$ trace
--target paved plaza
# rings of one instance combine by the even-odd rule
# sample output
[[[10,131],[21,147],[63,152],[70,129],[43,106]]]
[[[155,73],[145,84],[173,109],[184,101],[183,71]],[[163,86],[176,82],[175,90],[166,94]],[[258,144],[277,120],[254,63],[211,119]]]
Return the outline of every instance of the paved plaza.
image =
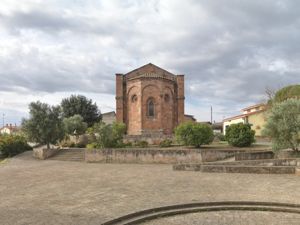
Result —
[[[214,201],[260,201],[290,203],[300,203],[300,177],[296,175],[229,174],[190,172],[175,172],[170,165],[114,164],[89,164],[82,162],[67,162],[51,160],[42,161],[31,158],[32,152],[27,152],[0,164],[0,224],[64,224],[101,224],[101,222],[133,212],[149,208],[182,203]],[[289,214],[265,212],[245,212],[234,211],[230,212],[216,212],[181,215],[150,222],[145,224],[179,224],[183,221],[187,224],[232,224],[231,221],[237,221],[236,224],[294,224],[300,219],[298,214]]]

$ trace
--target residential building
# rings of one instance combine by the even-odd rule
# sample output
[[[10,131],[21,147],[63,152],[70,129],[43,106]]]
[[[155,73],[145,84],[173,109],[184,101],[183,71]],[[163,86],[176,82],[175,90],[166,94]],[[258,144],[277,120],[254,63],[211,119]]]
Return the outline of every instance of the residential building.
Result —
[[[102,122],[104,122],[106,124],[111,124],[116,121],[116,115],[115,111],[110,111],[112,112],[103,113],[102,116]]]
[[[265,113],[266,109],[266,105],[262,103],[251,106],[242,109],[242,114],[233,117],[227,118],[223,120],[223,130],[224,136],[226,133],[226,128],[230,126],[231,124],[244,123],[248,123],[251,125],[251,129],[255,131],[255,136],[262,136],[262,130],[265,124],[266,120]]]
[[[10,124],[6,124],[4,127],[0,128],[0,134],[13,134],[17,133],[20,129],[16,124],[14,125]]]

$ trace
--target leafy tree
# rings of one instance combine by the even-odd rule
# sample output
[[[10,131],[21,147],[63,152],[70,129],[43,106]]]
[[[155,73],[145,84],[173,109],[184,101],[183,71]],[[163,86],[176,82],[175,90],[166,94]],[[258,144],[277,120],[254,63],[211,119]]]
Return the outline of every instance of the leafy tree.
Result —
[[[287,86],[277,91],[274,96],[272,101],[275,105],[275,103],[279,103],[284,101],[290,98],[300,98],[300,85],[289,85],[291,86]]]
[[[269,113],[267,122],[263,131],[264,135],[272,137],[273,149],[276,150],[287,148],[291,148],[295,151],[298,151],[300,143],[300,99],[288,99],[288,100],[278,103],[274,105]]]
[[[95,102],[94,104],[91,99],[89,101],[85,96],[79,95],[72,95],[68,98],[66,98],[62,100],[61,105],[63,113],[64,118],[70,117],[75,115],[79,115],[82,116],[84,122],[88,123],[88,127],[90,127],[95,123],[100,121],[101,119],[101,115],[100,111],[97,106]]]
[[[237,124],[233,124],[229,126],[226,130],[226,133],[225,138],[228,142],[231,145],[237,147],[245,147],[249,146],[253,143],[255,142],[255,137],[254,139],[255,131],[251,130],[251,128],[250,124],[247,124],[239,123]]]
[[[112,124],[106,124],[102,122],[101,122],[94,124],[93,129],[89,131],[92,131],[95,135],[95,143],[92,143],[94,147],[101,148],[124,147],[123,146],[123,136],[126,132],[126,128],[125,124],[121,123],[116,123],[116,122],[111,125]]]
[[[49,149],[51,144],[55,144],[58,140],[62,140],[64,136],[64,130],[61,113],[60,107],[49,106],[48,104],[43,103],[39,102],[34,102],[30,103],[29,108],[30,112],[30,118],[26,120],[26,119],[23,120],[22,125],[24,133],[25,133],[30,141],[36,142],[42,144],[46,144]]]
[[[191,122],[186,122],[188,123],[183,123],[179,125],[179,126],[175,128],[175,135],[177,140],[181,143],[188,146],[192,146],[199,147],[204,144],[208,144],[212,142],[214,137],[212,129],[210,125],[206,124],[195,123]]]
[[[68,118],[64,118],[63,121],[66,133],[70,135],[75,135],[73,134],[79,135],[84,134],[87,128],[87,123],[83,122],[83,120],[82,116],[78,115],[74,115],[74,116]]]

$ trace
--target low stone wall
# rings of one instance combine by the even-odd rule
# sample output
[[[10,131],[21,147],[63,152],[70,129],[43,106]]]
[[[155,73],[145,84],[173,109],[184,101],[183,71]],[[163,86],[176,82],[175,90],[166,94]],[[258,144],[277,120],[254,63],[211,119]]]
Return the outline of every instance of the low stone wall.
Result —
[[[209,172],[230,173],[245,173],[266,174],[295,174],[296,170],[296,168],[292,166],[254,166],[234,165],[230,165],[226,166],[222,165],[202,165],[201,167],[201,171],[204,172]]]
[[[294,166],[255,166],[235,165],[231,165],[201,164],[176,164],[178,165],[173,165],[173,170],[180,171],[197,171],[215,173],[246,173],[265,174],[295,174],[296,172],[296,167]]]
[[[159,163],[163,164],[184,163],[198,163],[202,161],[202,156],[201,158],[200,150],[196,149],[174,149],[152,148],[132,148],[128,149],[125,148],[121,149],[85,149],[85,161],[88,162],[111,163]]]
[[[283,151],[278,151],[280,152],[276,153],[276,158],[280,158],[278,159],[285,158],[300,158],[300,151],[297,152],[292,150],[281,150]]]
[[[246,160],[250,160],[267,159],[273,159],[274,157],[274,153],[271,151],[265,151],[261,152],[257,151],[258,152],[244,152],[236,153],[235,156],[235,160],[237,161]]]
[[[217,162],[205,163],[209,165],[215,164],[213,165],[240,165],[263,166],[296,166],[300,167],[300,158],[289,158],[285,159],[271,159],[253,160],[234,161],[226,162]]]
[[[221,160],[223,160],[227,158],[235,156],[236,153],[237,155],[237,151],[231,150],[217,150],[205,149],[201,149],[202,162],[211,162]]]
[[[56,154],[60,149],[58,148],[49,148],[51,149],[43,148],[34,148],[33,151],[33,157],[44,160]]]

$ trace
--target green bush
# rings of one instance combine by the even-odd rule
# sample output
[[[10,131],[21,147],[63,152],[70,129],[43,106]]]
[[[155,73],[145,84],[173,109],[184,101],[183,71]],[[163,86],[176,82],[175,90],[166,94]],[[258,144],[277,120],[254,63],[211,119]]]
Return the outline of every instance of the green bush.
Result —
[[[148,147],[148,145],[149,145],[147,141],[137,141],[136,143],[135,141],[135,146],[143,148]]]
[[[168,139],[164,139],[166,140],[161,141],[159,145],[159,146],[163,148],[164,147],[170,147],[172,143],[172,140]]]
[[[288,99],[288,100],[278,103],[274,105],[269,113],[268,117],[263,134],[272,138],[273,150],[278,150],[282,149],[289,148],[293,149],[294,151],[298,151],[300,144],[300,99]]]
[[[133,143],[131,142],[127,142],[123,144],[123,147],[126,147],[124,148],[128,147],[128,148],[133,146]]]
[[[96,148],[117,148],[122,147],[124,146],[123,141],[123,136],[126,132],[126,128],[125,124],[121,123],[113,123],[112,125],[108,124],[103,124],[105,123],[101,122],[99,123],[94,124],[93,129],[89,131],[93,133],[94,133],[94,137],[95,139],[96,140],[91,143],[96,143]]]
[[[255,137],[254,139],[255,131],[251,130],[251,126],[248,124],[239,123],[237,124],[233,124],[229,126],[226,130],[226,134],[225,137],[229,144],[236,147],[245,147],[249,146],[253,143],[255,142]]]
[[[206,124],[187,122],[188,123],[183,123],[176,127],[175,131],[175,135],[178,142],[187,146],[192,146],[199,147],[204,144],[209,144],[213,141],[214,135],[213,136],[213,131],[210,125]]]
[[[89,149],[93,149],[97,148],[97,143],[93,142],[94,143],[90,143],[86,145],[86,148]]]
[[[32,150],[32,147],[28,145],[26,140],[25,137],[17,135],[0,135],[0,155],[3,157],[11,157],[23,152],[30,150]]]
[[[223,133],[217,133],[215,134],[214,135],[214,139],[217,141],[226,141],[225,136]]]

